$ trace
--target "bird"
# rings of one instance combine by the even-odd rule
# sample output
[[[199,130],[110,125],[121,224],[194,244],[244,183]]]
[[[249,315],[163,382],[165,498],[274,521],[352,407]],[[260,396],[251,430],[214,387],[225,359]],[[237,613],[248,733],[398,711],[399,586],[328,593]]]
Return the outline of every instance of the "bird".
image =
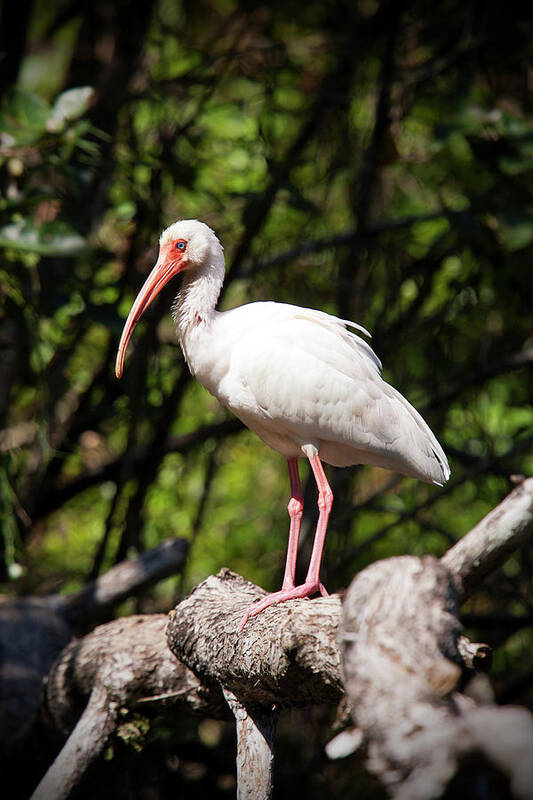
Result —
[[[206,389],[268,445],[287,459],[291,496],[288,504],[289,534],[282,589],[266,595],[247,609],[237,629],[240,634],[248,620],[270,606],[293,599],[329,594],[320,579],[320,568],[333,497],[322,463],[338,467],[360,464],[375,465],[440,487],[449,479],[450,469],[444,451],[424,419],[404,397],[381,377],[382,363],[362,336],[371,337],[361,325],[320,311],[274,301],[254,302],[221,312],[216,307],[225,276],[224,250],[214,231],[205,222],[181,219],[166,228],[160,236],[158,259],[134,301],[123,328],[116,359],[115,376],[122,377],[126,350],[137,322],[161,289],[180,272],[183,280],[172,307],[180,345],[190,371]],[[303,509],[303,499],[298,463],[304,456],[308,460],[318,489],[318,517],[307,574],[303,584],[295,585],[296,560]]]

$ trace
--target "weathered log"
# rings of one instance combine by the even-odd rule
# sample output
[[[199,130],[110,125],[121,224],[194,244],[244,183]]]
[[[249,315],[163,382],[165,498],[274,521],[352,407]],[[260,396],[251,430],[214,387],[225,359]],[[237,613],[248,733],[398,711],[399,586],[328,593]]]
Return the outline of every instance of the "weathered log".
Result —
[[[81,626],[106,614],[118,603],[171,574],[177,573],[185,562],[188,542],[178,539],[170,539],[133,561],[121,562],[82,590],[71,596],[56,595],[22,598],[0,597],[0,738],[4,758],[15,749],[23,746],[38,716],[42,681],[56,658]]]
[[[337,595],[311,600],[299,600],[268,608],[258,616],[251,618],[241,634],[237,634],[237,628],[245,610],[266,592],[262,589],[224,568],[215,576],[210,576],[198,586],[171,612],[167,632],[168,644],[173,653],[207,684],[216,683],[230,690],[245,706],[294,706],[315,703],[335,703],[342,695],[339,655],[336,638],[341,602]]]
[[[62,800],[67,797],[91,763],[101,754],[125,709],[148,711],[153,708],[159,713],[182,706],[190,711],[208,713],[214,716],[229,716],[223,697],[217,687],[204,687],[186,666],[176,661],[163,643],[167,615],[155,614],[126,617],[98,627],[90,634],[69,644],[53,666],[45,683],[45,712],[49,725],[65,734],[73,730],[65,746],[34,792],[31,800]]]
[[[367,767],[379,778],[396,800],[428,800],[440,797],[468,754],[478,753],[508,776],[515,798],[533,797],[533,763],[527,755],[533,748],[533,717],[524,709],[490,705],[479,707],[455,690],[465,653],[468,665],[472,664],[472,650],[459,635],[460,625],[456,616],[458,607],[454,575],[434,557],[418,558],[408,556],[383,560],[368,567],[354,578],[345,596],[339,637],[342,645],[346,692],[351,704],[354,721],[367,748]]]

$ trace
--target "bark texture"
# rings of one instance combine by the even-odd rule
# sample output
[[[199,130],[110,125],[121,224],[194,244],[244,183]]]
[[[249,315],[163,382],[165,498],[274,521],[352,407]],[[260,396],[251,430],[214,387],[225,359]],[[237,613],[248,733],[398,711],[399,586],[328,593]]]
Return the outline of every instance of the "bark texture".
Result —
[[[228,690],[223,690],[226,700],[235,717],[237,744],[237,800],[270,800],[273,792],[274,740],[275,725],[274,720],[274,712],[268,710],[262,711],[256,710],[251,712]]]
[[[99,685],[105,687],[108,695],[121,705],[130,709],[157,702],[159,710],[165,705],[185,704],[193,711],[213,711],[224,706],[222,696],[215,702],[213,692],[203,686],[184,664],[178,663],[164,646],[164,638],[167,616],[162,614],[150,614],[125,617],[98,627],[91,633],[79,640],[75,639],[65,648],[53,666],[45,682],[45,709],[51,725],[65,735],[72,729],[94,688]]]
[[[217,576],[210,576],[171,612],[167,634],[169,647],[178,659],[184,663],[205,682],[218,684],[228,689],[247,706],[289,706],[337,702],[342,694],[339,651],[335,640],[341,605],[339,596],[294,601],[269,608],[256,617],[251,618],[240,635],[236,631],[245,610],[256,600],[265,594],[264,590],[224,568]]]
[[[53,666],[45,684],[45,713],[50,728],[71,736],[33,794],[31,800],[64,800],[90,765],[102,752],[119,721],[127,712],[140,709],[147,714],[152,708],[161,713],[185,706],[190,711],[208,713],[213,716],[227,716],[227,710],[220,690],[203,686],[184,664],[177,663],[164,644],[164,634],[167,621],[166,615],[155,614],[126,617],[98,627],[90,634],[69,644]]]
[[[478,707],[471,699],[455,691],[462,669],[472,664],[472,651],[479,652],[479,645],[468,646],[460,636],[454,575],[435,558],[400,557],[377,562],[355,577],[345,596],[340,634],[342,645],[346,692],[352,708],[353,719],[367,746],[367,765],[397,800],[427,800],[440,797],[459,770],[466,756],[479,754],[509,777],[514,796],[525,799],[533,796],[533,765],[527,754],[533,746],[533,717],[523,708]]]
[[[91,621],[100,620],[118,603],[171,574],[178,572],[185,562],[188,542],[178,539],[168,539],[136,560],[120,563],[76,594],[69,596],[53,595],[42,597],[16,598],[0,598],[0,738],[3,744],[3,755],[8,757],[14,749],[23,747],[38,717],[42,683],[52,664],[62,650],[77,633]]]
[[[90,765],[101,753],[110,735],[116,727],[119,706],[103,686],[95,686],[91,693],[88,703],[62,750],[32,794],[30,800],[65,800],[76,786]]]

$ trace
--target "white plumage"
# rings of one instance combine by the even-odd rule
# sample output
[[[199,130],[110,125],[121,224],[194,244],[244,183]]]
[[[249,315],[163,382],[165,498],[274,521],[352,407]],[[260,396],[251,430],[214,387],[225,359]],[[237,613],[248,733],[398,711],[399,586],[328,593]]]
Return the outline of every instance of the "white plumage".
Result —
[[[323,540],[332,497],[319,460],[338,466],[368,463],[440,485],[448,479],[450,472],[445,454],[425,421],[400,393],[381,379],[381,363],[368,344],[350,328],[368,335],[362,326],[314,310],[273,302],[257,302],[221,313],[214,310],[225,274],[223,249],[213,231],[206,225],[193,219],[175,223],[161,234],[159,260],[141,290],[125,325],[117,357],[117,377],[122,373],[125,350],[137,320],[163,285],[178,272],[184,272],[184,281],[173,308],[180,341],[189,368],[201,383],[264,441],[288,459],[292,487],[291,536],[283,590],[263,600],[246,613],[240,629],[249,617],[271,604],[323,590],[318,577]],[[314,572],[301,587],[294,587],[294,570],[302,500],[295,459],[307,455],[318,483],[320,515],[311,565]]]

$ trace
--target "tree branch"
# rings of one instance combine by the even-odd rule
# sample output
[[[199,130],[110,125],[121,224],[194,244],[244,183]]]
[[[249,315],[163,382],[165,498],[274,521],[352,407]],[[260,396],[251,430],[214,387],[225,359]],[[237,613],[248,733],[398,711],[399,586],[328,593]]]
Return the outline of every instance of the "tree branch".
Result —
[[[176,539],[166,541],[137,560],[120,564],[73,596],[52,595],[41,597],[18,598],[0,597],[0,734],[6,753],[23,746],[31,732],[38,714],[42,682],[54,661],[75,633],[111,610],[113,606],[159,580],[178,571],[183,565],[187,551],[187,541]]]
[[[67,502],[77,494],[91,487],[107,481],[118,481],[122,459],[122,455],[93,471],[84,473],[41,498],[32,515],[34,520],[41,519]],[[230,434],[240,431],[243,427],[243,423],[235,418],[223,420],[219,422],[201,426],[192,432],[178,436],[170,437],[161,449],[160,456],[170,453],[186,453],[203,442],[211,438],[216,440]],[[138,469],[142,467],[147,452],[145,447],[139,447],[132,452],[133,469]]]
[[[443,556],[442,562],[460,581],[460,595],[462,600],[467,599],[486,576],[507,559],[510,554],[524,543],[533,531],[533,477],[524,481]]]
[[[138,559],[131,561],[124,561],[114,567],[76,594],[63,598],[63,613],[71,623],[78,623],[82,620],[97,619],[128,597],[137,594],[144,589],[165,578],[178,573],[183,567],[186,561],[188,552],[188,540],[175,538],[163,541],[155,548],[145,553]]]
[[[346,556],[347,561],[356,558],[361,552],[381,539],[399,525],[417,517],[420,512],[430,507],[441,500],[444,496],[449,495],[459,486],[476,475],[493,470],[499,465],[505,463],[510,457],[531,447],[533,440],[533,436],[519,439],[512,444],[506,452],[500,455],[493,455],[482,459],[478,459],[457,478],[453,478],[442,488],[429,494],[425,500],[408,512],[403,512],[394,520],[375,532],[364,541],[355,545]],[[354,513],[372,501],[373,498],[351,508]],[[507,476],[510,471],[506,471]]]
[[[322,252],[332,248],[336,248],[352,244],[360,238],[360,232],[355,228],[331,236],[302,242],[295,247],[282,251],[264,259],[253,260],[244,264],[240,272],[241,277],[246,278],[267,270],[295,260],[303,256]],[[408,228],[415,224],[449,216],[451,212],[444,209],[427,213],[382,220],[365,224],[365,238],[373,238],[386,232]]]
[[[235,718],[237,735],[237,800],[270,800],[273,791],[274,737],[274,720],[272,711],[251,711],[244,706],[232,692],[224,689],[224,696]]]
[[[64,734],[69,732],[80,713],[84,700],[88,702],[65,745],[35,791],[32,800],[63,800],[80,780],[87,768],[102,751],[118,723],[120,709],[131,711],[141,708],[145,714],[148,702],[160,713],[185,706],[189,711],[208,713],[213,716],[227,716],[226,707],[219,690],[204,686],[183,664],[176,662],[164,644],[164,632],[168,616],[161,614],[125,617],[99,627],[79,641],[75,640],[67,646],[52,668],[45,684],[45,712],[48,724]]]
[[[458,600],[453,576],[443,564],[432,557],[422,559],[406,556],[378,561],[356,576],[346,593],[340,629],[346,692],[351,704],[354,721],[367,746],[367,767],[377,776],[396,800],[428,800],[441,796],[467,756],[477,753],[508,776],[515,798],[532,798],[533,764],[527,754],[533,746],[533,717],[523,708],[499,708],[493,705],[477,706],[471,699],[456,691],[460,668],[462,652],[480,648],[459,646]]]
[[[368,767],[398,800],[439,797],[454,776],[466,774],[461,765],[475,752],[508,777],[516,798],[531,798],[533,763],[526,753],[533,748],[533,719],[525,709],[482,704],[458,690],[461,678],[487,669],[491,651],[486,645],[470,642],[462,635],[458,614],[459,602],[520,543],[531,530],[533,479],[528,479],[442,558],[405,556],[381,560],[356,575],[341,603],[340,596],[286,602],[250,619],[241,635],[235,631],[245,609],[265,592],[226,569],[206,579],[170,613],[166,633],[169,650],[164,645],[165,617],[158,615],[122,619],[100,627],[79,642],[70,643],[52,669],[46,686],[47,713],[56,728],[66,733],[81,713],[80,704],[98,687],[105,687],[110,702],[133,709],[148,701],[158,710],[179,707],[215,715],[227,715],[227,702],[235,715],[238,732],[239,799],[268,798],[271,793],[273,713],[281,708],[340,701],[345,691],[356,726],[344,744],[330,748],[330,752],[353,749],[361,742],[365,745]],[[55,787],[78,779],[88,762],[85,752],[72,762],[72,742],[47,780]],[[102,712],[97,693],[79,729],[74,729],[74,744],[86,724],[90,727]],[[92,739],[92,751],[100,753],[113,723],[101,725],[101,737]]]
[[[103,686],[97,686],[92,691],[87,705],[64,747],[31,796],[30,800],[65,800],[76,786],[88,768],[100,755],[116,725],[119,707]]]
[[[330,596],[312,601],[287,603],[267,609],[260,615],[251,619],[240,636],[236,633],[239,622],[247,607],[264,594],[264,590],[224,568],[215,576],[210,576],[203,582],[171,612],[167,634],[168,644],[174,655],[207,683],[217,683],[233,692],[242,702],[250,706],[295,705],[338,702],[342,693],[339,656],[335,638],[340,609],[340,597]]]

